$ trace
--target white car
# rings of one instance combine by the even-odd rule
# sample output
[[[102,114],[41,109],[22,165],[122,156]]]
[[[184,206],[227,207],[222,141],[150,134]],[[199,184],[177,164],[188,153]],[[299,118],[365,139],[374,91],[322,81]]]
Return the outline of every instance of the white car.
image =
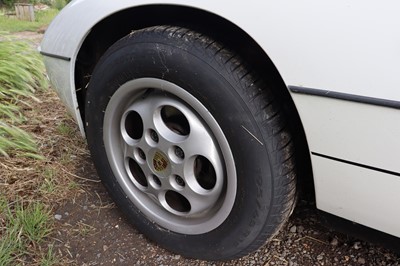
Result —
[[[133,224],[148,237],[166,248],[189,257],[212,260],[237,258],[255,250],[275,235],[288,218],[294,208],[300,183],[313,182],[317,207],[321,210],[400,238],[400,25],[398,1],[346,0],[325,1],[315,0],[250,1],[138,0],[75,0],[64,9],[48,28],[40,49],[53,85],[86,136],[94,163],[102,181],[115,201]]]

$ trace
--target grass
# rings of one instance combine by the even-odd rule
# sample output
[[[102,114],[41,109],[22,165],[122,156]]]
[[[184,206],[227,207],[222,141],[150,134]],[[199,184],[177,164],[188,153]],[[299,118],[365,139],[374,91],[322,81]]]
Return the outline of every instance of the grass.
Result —
[[[38,53],[26,42],[17,40],[5,34],[0,34],[0,158],[16,159],[8,164],[7,160],[0,160],[0,178],[0,265],[22,265],[21,262],[25,262],[30,265],[50,265],[54,260],[54,254],[50,248],[41,248],[52,229],[52,219],[48,207],[33,196],[33,192],[25,188],[25,186],[32,188],[32,184],[28,182],[24,185],[25,180],[20,172],[34,173],[29,165],[34,165],[38,158],[44,160],[43,156],[39,155],[37,143],[32,135],[23,129],[27,121],[23,111],[33,108],[33,103],[41,102],[33,95],[38,89],[47,88],[47,83],[44,73],[44,65]],[[1,171],[1,168],[11,169],[12,164],[18,169],[18,174],[11,174],[6,171]],[[29,180],[34,180],[32,174]],[[16,183],[14,188],[9,186]]]
[[[37,11],[35,13],[35,21],[32,22],[28,21],[21,21],[14,17],[8,17],[4,15],[4,12],[0,14],[0,31],[10,32],[31,31],[36,31],[41,28],[49,24],[53,19],[60,11],[56,9],[47,9],[49,10]]]
[[[57,129],[58,134],[63,135],[67,137],[73,137],[75,133],[75,129],[68,124],[64,122],[63,122],[59,124],[56,129]]]
[[[83,192],[82,186],[86,186],[87,179],[80,177],[83,168],[80,164],[89,158],[84,139],[80,138],[77,128],[65,109],[54,91],[40,88],[48,88],[47,82],[44,77],[44,67],[40,57],[34,49],[32,43],[25,43],[0,32],[0,218],[0,265],[64,265],[70,263],[70,257],[65,257],[65,248],[63,243],[55,239],[55,233],[62,225],[56,221],[51,213],[67,200],[73,199]],[[91,234],[91,227],[79,224],[82,234]],[[10,30],[9,26],[3,23],[4,19],[0,13],[0,29],[5,30]],[[30,22],[20,22],[26,25]]]
[[[0,154],[4,156],[9,157],[9,153],[12,151],[16,156],[29,157],[39,159],[43,159],[43,157],[38,154],[37,146],[35,141],[31,135],[23,130],[15,126],[6,124],[0,121]]]
[[[39,54],[33,50],[27,42],[22,41],[18,41],[5,34],[0,34],[0,119],[4,122],[0,122],[0,155],[7,156],[12,152],[20,151],[19,155],[26,157],[43,158],[37,154],[36,143],[30,135],[16,126],[25,121],[25,119],[21,111],[21,106],[29,107],[31,105],[24,99],[29,98],[38,101],[34,96],[35,88],[46,88],[47,84],[44,73],[44,66]]]
[[[19,41],[14,39],[8,35],[3,33],[4,34],[0,34],[0,63],[1,61],[0,70],[0,97],[14,100],[18,100],[18,96],[23,96],[32,95],[36,87],[45,87],[46,83],[44,75],[44,66],[40,55],[30,47],[28,43],[24,41]]]
[[[80,162],[87,160],[88,156],[84,140],[80,138],[78,130],[60,102],[55,92],[51,90],[37,90],[34,95],[39,98],[40,102],[31,98],[25,100],[30,107],[24,108],[23,113],[26,120],[21,125],[26,132],[34,134],[39,152],[44,157],[43,161],[30,157],[22,157],[22,151],[15,150],[10,157],[0,156],[0,194],[5,200],[0,201],[0,265],[66,265],[70,258],[65,252],[64,243],[54,239],[59,238],[56,233],[63,226],[62,222],[56,221],[53,215],[43,215],[50,211],[54,211],[67,200],[73,199],[83,192],[84,179],[80,177],[81,166]],[[91,227],[81,224],[77,226],[83,235],[92,233]],[[72,228],[66,227],[71,231],[71,235],[78,235]],[[11,226],[15,224],[23,224],[24,228],[21,232],[21,226]],[[11,211],[12,215],[4,216]],[[20,221],[10,223],[9,220]],[[40,202],[41,206],[36,204]]]
[[[0,198],[0,251],[0,265],[14,265],[25,256],[32,254],[30,253],[40,254],[36,260],[46,262],[51,261],[51,253],[50,248],[43,254],[36,251],[40,246],[40,245],[50,233],[52,228],[50,216],[50,213],[43,204],[38,202],[24,203],[22,200],[17,202],[10,202],[4,198]]]
[[[58,187],[57,184],[57,178],[58,172],[56,169],[50,168],[45,168],[43,174],[44,179],[42,184],[40,185],[39,190],[44,194],[56,193]]]
[[[58,260],[54,251],[54,246],[49,244],[47,252],[43,255],[41,260],[40,262],[40,266],[49,266],[59,264],[59,260]]]

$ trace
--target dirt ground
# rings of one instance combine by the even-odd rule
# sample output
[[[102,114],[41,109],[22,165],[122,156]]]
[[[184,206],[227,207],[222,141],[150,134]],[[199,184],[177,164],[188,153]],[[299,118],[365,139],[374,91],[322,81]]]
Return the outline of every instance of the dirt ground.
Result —
[[[400,257],[379,245],[363,241],[335,230],[327,226],[313,205],[304,201],[300,202],[289,222],[275,238],[256,252],[239,260],[224,262],[209,262],[185,259],[179,255],[170,253],[149,241],[126,221],[121,213],[115,206],[98,180],[89,158],[85,159],[77,169],[76,175],[92,180],[84,182],[85,193],[68,201],[55,210],[55,217],[59,218],[57,222],[55,238],[57,238],[56,248],[66,263],[74,265],[231,265],[371,265],[400,265]]]
[[[60,259],[60,265],[234,265],[391,265],[400,265],[400,256],[378,244],[367,242],[335,230],[324,222],[324,218],[320,216],[312,203],[301,200],[295,210],[289,222],[275,238],[256,252],[244,258],[238,260],[225,262],[209,262],[185,259],[179,255],[170,253],[149,241],[126,221],[123,215],[115,206],[99,181],[89,156],[88,152],[74,153],[74,142],[68,143],[60,141],[54,141],[54,150],[69,151],[68,156],[73,159],[73,165],[66,170],[79,186],[79,193],[72,193],[59,203],[55,203],[53,210],[55,225],[55,231],[50,240],[55,243],[54,249]],[[67,113],[53,93],[54,100],[48,101],[40,107],[46,115],[51,116],[53,112],[51,108]],[[18,33],[18,37],[25,38],[36,43],[41,39],[42,34]],[[71,135],[78,140],[80,136],[76,130]],[[70,121],[66,115],[61,120]],[[77,128],[72,122],[68,122],[72,127]],[[86,149],[85,144],[80,144],[82,149]]]

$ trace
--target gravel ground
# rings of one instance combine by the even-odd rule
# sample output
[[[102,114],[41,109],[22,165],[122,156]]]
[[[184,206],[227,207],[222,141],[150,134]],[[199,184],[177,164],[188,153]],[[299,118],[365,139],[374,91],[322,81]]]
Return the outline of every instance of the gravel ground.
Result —
[[[210,262],[186,259],[177,254],[173,254],[161,248],[148,240],[127,222],[124,217],[112,202],[98,179],[89,157],[82,159],[82,164],[76,167],[74,174],[88,179],[80,183],[85,192],[70,200],[55,211],[56,227],[56,250],[64,259],[62,264],[77,265],[219,265],[371,265],[400,265],[400,256],[378,244],[363,241],[347,234],[335,231],[333,227],[326,224],[324,216],[321,216],[312,203],[301,199],[288,223],[272,241],[261,248],[256,252],[239,260],[223,262]],[[371,233],[371,231],[366,231],[364,237]]]

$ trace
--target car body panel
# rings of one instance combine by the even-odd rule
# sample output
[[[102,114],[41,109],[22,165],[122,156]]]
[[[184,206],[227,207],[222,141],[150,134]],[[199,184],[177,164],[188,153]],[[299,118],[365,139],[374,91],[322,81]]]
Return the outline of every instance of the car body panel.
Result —
[[[357,223],[400,237],[400,230],[398,216],[400,212],[400,177],[359,167],[356,167],[316,156],[312,156],[312,163],[318,167],[314,167],[315,182],[317,207],[322,210]]]
[[[74,76],[71,72],[71,62],[66,60],[62,60],[55,58],[50,57],[46,57],[46,59],[44,60],[48,76],[53,87],[57,91],[58,95],[63,101],[69,112],[74,118],[77,122],[81,133],[84,135],[84,128],[82,120],[80,116],[79,108],[74,83]]]
[[[311,96],[300,94],[293,94],[294,100],[300,108],[298,109],[303,125],[306,130],[309,148],[311,152],[325,155],[360,164],[400,173],[400,166],[399,162],[400,154],[400,142],[398,139],[400,135],[400,126],[392,121],[400,121],[400,111],[396,109],[373,105],[315,96]]]
[[[74,76],[76,57],[83,42],[94,26],[103,19],[122,10],[145,5],[177,5],[203,10],[226,19],[246,32],[269,56],[287,86],[307,87],[348,94],[400,102],[398,63],[400,59],[400,20],[398,16],[400,1],[389,0],[384,3],[370,0],[340,0],[327,2],[315,0],[249,1],[172,0],[168,1],[121,0],[117,1],[101,0],[75,0],[66,7],[49,27],[40,49],[46,56],[46,65],[53,84],[85,134],[74,87]],[[398,161],[400,150],[398,138],[400,131],[400,110],[395,108],[328,98],[321,96],[299,94],[290,92],[304,127],[311,155],[318,208],[345,218],[400,237],[399,227],[393,222],[400,220],[400,198],[395,193],[400,190],[400,165]],[[330,158],[322,158],[321,154]]]
[[[312,161],[317,207],[322,210],[361,224],[374,228],[393,235],[400,236],[400,228],[398,222],[400,211],[400,166],[399,162],[400,154],[400,142],[398,138],[400,134],[400,126],[392,121],[400,121],[400,111],[397,109],[322,97],[293,94],[296,104],[302,107],[298,109],[306,132]]]
[[[297,1],[292,0],[274,1],[214,1],[176,0],[168,1],[122,0],[118,1],[98,0],[75,0],[60,14],[50,26],[41,47],[44,52],[71,58],[76,57],[83,41],[94,25],[109,15],[131,7],[153,4],[183,5],[207,11],[222,17],[238,26],[253,38],[264,50],[272,60],[287,85],[305,86],[385,99],[400,100],[400,92],[397,88],[400,81],[397,64],[400,60],[400,37],[399,33],[400,21],[397,16],[400,5],[397,1],[389,0],[384,4],[371,0],[342,0],[323,2],[317,0]]]

